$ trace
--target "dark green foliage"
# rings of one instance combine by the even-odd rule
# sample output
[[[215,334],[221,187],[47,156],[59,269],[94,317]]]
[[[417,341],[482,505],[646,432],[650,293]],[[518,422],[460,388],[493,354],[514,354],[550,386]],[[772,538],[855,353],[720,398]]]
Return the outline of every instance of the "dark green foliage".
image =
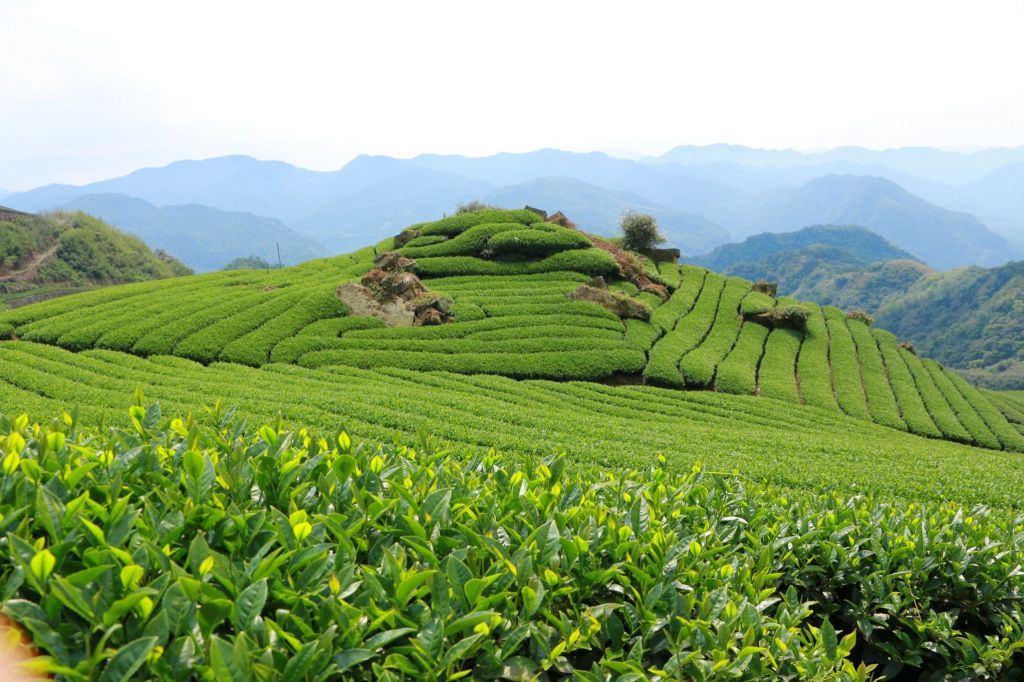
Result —
[[[44,217],[17,212],[10,212],[5,209],[0,209],[0,273],[19,269],[29,262],[33,255],[42,252],[57,239],[60,229],[55,220],[48,220]]]
[[[235,258],[226,264],[222,269],[225,270],[242,270],[246,269],[269,270],[277,265],[273,266],[261,257],[253,255],[253,256]]]
[[[1024,363],[1024,299],[1024,262],[1015,262],[993,269],[967,268],[932,275],[924,279],[900,297],[892,299],[878,311],[877,318],[880,325],[913,342],[920,353],[951,366],[972,369],[991,368],[978,374],[982,379],[1001,374],[1012,376],[1012,369]],[[1004,382],[1005,387],[1013,386],[1013,382]]]
[[[713,270],[737,274],[752,279],[760,278],[779,282],[786,293],[793,296],[794,283],[789,278],[779,275],[777,268],[771,268],[772,263],[780,264],[793,260],[794,256],[803,250],[818,247],[827,247],[858,263],[870,263],[878,261],[897,259],[913,259],[912,255],[896,247],[877,234],[863,227],[853,226],[815,225],[791,232],[758,234],[747,238],[743,242],[726,244],[694,260]],[[758,266],[764,267],[769,276],[758,274]]]
[[[119,231],[97,219],[82,213],[54,213],[37,216],[19,213],[0,212],[0,274],[32,268],[22,276],[22,280],[33,284],[58,283],[74,287],[111,284],[179,276],[191,272],[175,259],[163,253],[155,254],[139,239]]]

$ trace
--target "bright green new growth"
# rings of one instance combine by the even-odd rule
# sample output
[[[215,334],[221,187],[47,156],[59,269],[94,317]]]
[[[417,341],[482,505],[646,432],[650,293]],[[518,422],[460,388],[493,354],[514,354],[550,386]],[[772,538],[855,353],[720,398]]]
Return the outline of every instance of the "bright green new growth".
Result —
[[[451,452],[428,438],[389,445],[356,444],[346,431],[288,432],[279,424],[248,427],[214,410],[211,425],[163,416],[156,405],[132,407],[124,430],[103,432],[68,415],[42,426],[0,417],[3,471],[0,510],[10,522],[0,564],[7,591],[3,612],[26,628],[45,655],[39,666],[77,680],[135,675],[144,679],[421,679],[574,674],[585,680],[652,673],[683,679],[768,679],[868,680],[873,670],[861,660],[902,660],[906,665],[956,676],[999,676],[1018,665],[1024,615],[1014,595],[1024,591],[1013,518],[980,507],[969,514],[951,503],[893,504],[869,495],[816,494],[742,482],[742,478],[671,469],[661,457],[639,470],[611,472],[557,457],[510,460],[495,453]],[[857,602],[826,598],[839,593],[859,593]]]

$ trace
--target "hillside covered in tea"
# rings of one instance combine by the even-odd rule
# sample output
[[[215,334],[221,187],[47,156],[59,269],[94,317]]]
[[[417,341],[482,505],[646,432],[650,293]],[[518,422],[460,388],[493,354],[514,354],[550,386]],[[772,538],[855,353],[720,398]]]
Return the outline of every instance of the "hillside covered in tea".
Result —
[[[25,628],[46,656],[37,665],[71,679],[151,677],[161,679],[585,679],[912,679],[923,673],[996,678],[1023,664],[1024,618],[1019,515],[1024,484],[1024,402],[1018,394],[981,391],[860,315],[774,295],[771,287],[674,260],[671,251],[632,252],[541,211],[483,209],[410,226],[390,239],[350,254],[272,270],[234,270],[108,287],[0,313],[0,523],[8,539],[0,558],[5,613]]]

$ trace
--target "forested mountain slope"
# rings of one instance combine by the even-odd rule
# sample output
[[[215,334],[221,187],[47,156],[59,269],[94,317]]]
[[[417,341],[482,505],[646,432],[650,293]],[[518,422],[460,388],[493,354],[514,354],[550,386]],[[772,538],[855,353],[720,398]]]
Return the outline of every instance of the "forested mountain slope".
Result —
[[[10,303],[21,302],[60,292],[123,283],[179,276],[192,272],[169,254],[152,251],[141,241],[81,212],[58,212],[41,215],[28,214],[0,207],[0,300]]]

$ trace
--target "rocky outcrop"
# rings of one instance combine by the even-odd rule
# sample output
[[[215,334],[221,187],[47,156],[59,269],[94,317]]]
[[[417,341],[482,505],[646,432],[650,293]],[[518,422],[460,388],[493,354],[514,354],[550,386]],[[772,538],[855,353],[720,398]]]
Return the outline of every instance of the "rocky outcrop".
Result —
[[[411,271],[416,261],[391,251],[378,256],[374,262],[375,267],[362,276],[359,284],[344,284],[338,288],[337,295],[352,311],[352,315],[371,316],[382,320],[389,326],[438,325],[451,321],[450,303],[445,299],[429,292],[416,274]]]
[[[575,290],[567,294],[568,299],[576,301],[586,301],[598,304],[624,319],[638,319],[646,321],[650,319],[652,309],[643,302],[632,298],[621,292],[612,291],[592,281],[592,284],[582,284]]]

